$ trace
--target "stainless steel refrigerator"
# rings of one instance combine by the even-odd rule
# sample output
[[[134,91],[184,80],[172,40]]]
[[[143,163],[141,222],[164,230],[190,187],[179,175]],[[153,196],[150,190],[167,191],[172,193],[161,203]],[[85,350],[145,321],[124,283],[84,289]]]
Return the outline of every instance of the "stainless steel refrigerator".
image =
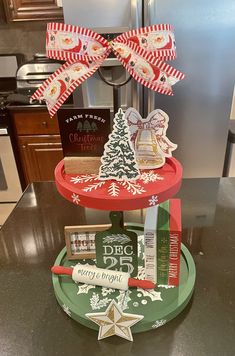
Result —
[[[174,96],[171,97],[156,93],[142,87],[133,80],[122,91],[122,108],[133,106],[146,116],[148,112],[156,108],[166,111],[170,118],[168,133],[169,138],[178,145],[178,149],[173,154],[182,163],[184,170],[184,177],[216,177],[222,175],[233,89],[235,80],[235,68],[234,64],[235,52],[235,0],[226,0],[222,2],[218,0],[177,1],[163,0],[85,0],[63,0],[65,23],[91,28],[100,33],[119,33],[129,29],[159,23],[169,23],[174,26],[177,46],[177,60],[169,62],[171,65],[185,73],[187,78],[173,86]],[[112,89],[103,85],[98,75],[92,77],[78,90],[74,101],[81,106],[112,107]],[[104,68],[109,79],[121,80],[126,74],[118,63],[114,61],[109,65],[107,61]]]

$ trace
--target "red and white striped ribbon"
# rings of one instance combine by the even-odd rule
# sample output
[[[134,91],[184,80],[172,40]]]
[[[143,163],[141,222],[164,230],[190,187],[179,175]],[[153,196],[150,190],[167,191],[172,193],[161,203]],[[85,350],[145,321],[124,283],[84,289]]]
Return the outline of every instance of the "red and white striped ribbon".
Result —
[[[176,58],[175,41],[172,26],[165,24],[155,25],[127,32],[120,35],[109,43],[105,38],[89,29],[79,27],[60,23],[49,23],[47,27],[46,40],[46,53],[49,58],[67,61],[44,82],[33,95],[32,98],[40,101],[45,100],[51,117],[52,117],[73,91],[97,70],[112,51],[114,52],[118,59],[135,80],[153,90],[163,94],[172,95],[172,90],[171,86],[184,78],[183,74],[163,61]]]

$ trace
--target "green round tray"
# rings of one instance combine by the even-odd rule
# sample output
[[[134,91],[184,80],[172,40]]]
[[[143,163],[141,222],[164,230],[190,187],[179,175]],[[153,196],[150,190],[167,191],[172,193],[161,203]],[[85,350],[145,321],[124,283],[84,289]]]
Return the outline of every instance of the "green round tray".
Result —
[[[195,264],[191,255],[187,248],[181,243],[180,286],[174,288],[158,287],[154,290],[146,290],[131,288],[127,291],[123,291],[105,288],[97,286],[89,286],[84,284],[76,283],[68,276],[61,276],[53,275],[52,278],[54,290],[58,302],[68,316],[85,326],[95,330],[100,328],[84,315],[90,313],[104,312],[113,299],[120,305],[122,310],[126,313],[144,315],[144,318],[131,328],[133,333],[144,332],[161,326],[175,317],[186,307],[192,295],[194,287],[196,274]],[[144,271],[143,260],[143,234],[143,225],[139,226],[132,224],[128,224],[128,229],[136,232],[139,236],[139,254],[138,258],[139,270],[139,278],[145,278],[141,275]],[[54,264],[69,267],[75,265],[78,261],[69,261],[66,257],[66,248],[63,248]],[[80,260],[79,263],[84,263],[94,264],[95,262],[91,260]]]

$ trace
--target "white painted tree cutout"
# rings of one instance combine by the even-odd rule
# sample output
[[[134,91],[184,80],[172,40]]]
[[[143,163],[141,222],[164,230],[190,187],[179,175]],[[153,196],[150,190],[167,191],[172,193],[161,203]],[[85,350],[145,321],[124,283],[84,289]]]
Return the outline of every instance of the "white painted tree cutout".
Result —
[[[108,180],[113,179],[119,181],[127,181],[136,180],[140,176],[140,172],[137,165],[135,154],[132,144],[128,125],[123,111],[120,107],[114,118],[113,132],[109,135],[109,139],[104,147],[104,151],[103,155],[101,159],[101,165],[99,171],[99,180]]]

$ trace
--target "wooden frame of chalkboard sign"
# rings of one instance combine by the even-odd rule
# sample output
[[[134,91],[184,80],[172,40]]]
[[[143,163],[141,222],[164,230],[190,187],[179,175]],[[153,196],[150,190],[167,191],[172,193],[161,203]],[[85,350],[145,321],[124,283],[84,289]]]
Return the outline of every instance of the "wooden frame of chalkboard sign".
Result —
[[[100,225],[92,225],[70,226],[65,226],[64,230],[65,232],[65,238],[67,253],[67,258],[68,260],[91,259],[96,258],[95,245],[95,236],[96,232],[106,230],[112,226],[109,224],[104,224]]]

